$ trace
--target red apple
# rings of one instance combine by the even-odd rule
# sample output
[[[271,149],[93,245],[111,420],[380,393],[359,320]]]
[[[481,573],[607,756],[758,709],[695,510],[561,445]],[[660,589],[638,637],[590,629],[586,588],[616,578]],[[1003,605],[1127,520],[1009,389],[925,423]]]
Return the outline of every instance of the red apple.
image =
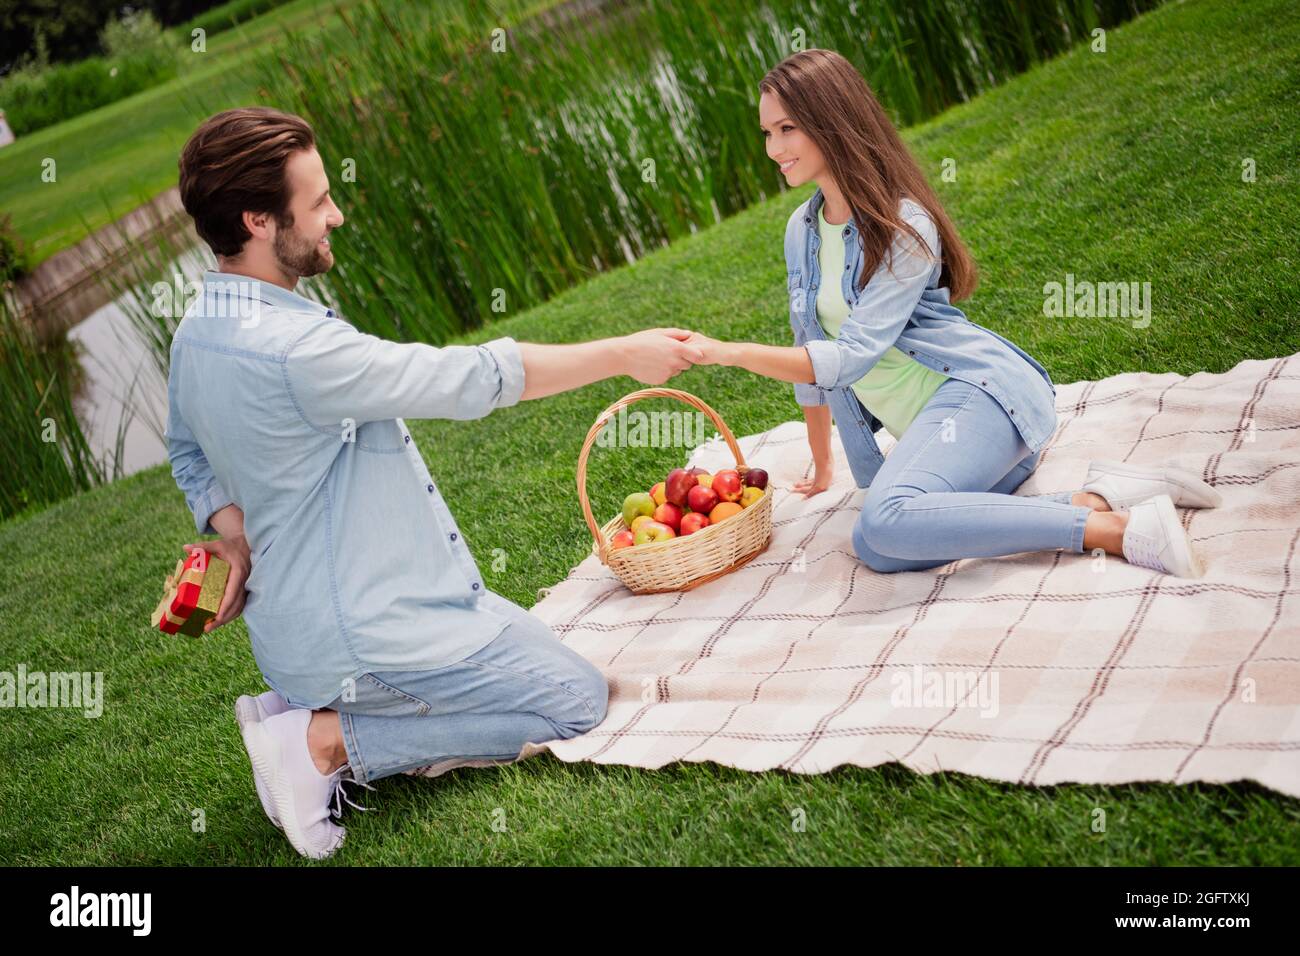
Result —
[[[725,469],[714,474],[711,489],[717,494],[719,499],[724,502],[735,502],[740,499],[742,492],[742,485],[739,474],[733,469]]]
[[[692,512],[700,512],[708,514],[719,501],[717,493],[710,488],[698,485],[688,491],[687,503]]]
[[[658,506],[653,514],[654,521],[667,525],[676,532],[679,528],[683,517],[683,509],[676,505],[667,502]]]
[[[704,514],[693,511],[683,516],[680,528],[680,534],[683,536],[691,534],[711,524],[710,519]]]
[[[611,543],[611,547],[615,549],[634,545],[634,534],[629,530],[625,529],[616,533],[613,537]]]
[[[653,501],[657,505],[661,505],[665,503],[666,499],[664,493],[665,487],[664,482],[657,482],[649,492]]]
[[[764,469],[758,468],[749,468],[743,479],[744,485],[761,489],[766,489],[768,482],[768,474]]]
[[[638,545],[665,540],[676,537],[676,532],[669,526],[652,520],[641,525],[634,536],[634,544]]]
[[[696,466],[688,470],[690,473],[696,475],[709,474],[708,470],[698,466]]]
[[[665,481],[665,497],[667,501],[680,507],[685,507],[687,503],[687,495],[690,489],[698,485],[697,477],[684,469],[678,468],[670,472]]]

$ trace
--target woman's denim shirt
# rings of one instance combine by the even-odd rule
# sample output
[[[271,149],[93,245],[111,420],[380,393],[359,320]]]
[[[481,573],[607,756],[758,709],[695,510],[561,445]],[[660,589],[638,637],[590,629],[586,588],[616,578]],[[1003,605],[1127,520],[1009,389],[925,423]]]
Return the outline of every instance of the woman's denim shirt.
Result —
[[[942,269],[938,229],[923,207],[907,198],[900,205],[900,214],[927,242],[937,258],[929,260],[902,229],[895,236],[891,273],[888,253],[860,293],[855,286],[863,265],[853,218],[843,226],[846,269],[839,279],[850,312],[835,340],[828,340],[816,316],[815,303],[821,278],[818,257],[820,242],[816,222],[823,195],[819,188],[789,219],[785,239],[790,316],[795,345],[805,347],[813,367],[815,383],[794,383],[795,399],[802,406],[829,405],[857,486],[867,488],[884,459],[873,434],[882,426],[851,389],[893,345],[930,369],[981,388],[998,402],[1016,426],[1030,453],[1039,450],[1056,430],[1055,385],[1042,365],[1009,340],[970,321],[949,299],[949,288],[938,284]]]

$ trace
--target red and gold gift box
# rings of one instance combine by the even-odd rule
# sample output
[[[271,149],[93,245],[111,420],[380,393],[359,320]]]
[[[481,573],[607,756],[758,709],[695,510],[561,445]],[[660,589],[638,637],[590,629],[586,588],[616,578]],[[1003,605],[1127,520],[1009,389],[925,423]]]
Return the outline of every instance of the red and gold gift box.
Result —
[[[207,621],[215,617],[222,600],[230,568],[228,562],[201,549],[194,549],[186,558],[178,559],[174,572],[165,579],[165,594],[151,617],[151,624],[164,633],[181,633],[194,636],[202,634]]]

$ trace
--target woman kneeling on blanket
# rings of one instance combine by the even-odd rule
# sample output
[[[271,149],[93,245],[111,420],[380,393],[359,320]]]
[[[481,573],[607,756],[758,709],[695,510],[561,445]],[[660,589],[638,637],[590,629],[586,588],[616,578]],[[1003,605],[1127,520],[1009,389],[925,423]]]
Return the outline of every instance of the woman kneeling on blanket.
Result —
[[[930,569],[959,559],[1063,548],[1079,553],[1102,549],[1143,567],[1190,578],[1203,573],[1174,507],[1215,507],[1222,496],[1190,471],[1092,460],[1082,491],[1030,496],[1012,495],[1033,470],[1056,426],[1055,387],[1044,367],[999,334],[970,322],[951,301],[968,297],[977,284],[976,267],[944,210],[869,87],[848,61],[829,50],[795,53],[770,71],[760,84],[759,121],[768,153],[792,188],[814,180],[819,189],[791,215],[784,237],[794,348],[719,341],[696,333],[690,340],[705,350],[705,363],[735,366],[793,384],[804,413],[816,473],[793,487],[809,496],[828,489],[832,481],[831,418],[835,421],[857,485],[869,488],[852,534],[854,550],[868,567],[881,572]],[[882,425],[898,441],[886,459],[872,435]]]

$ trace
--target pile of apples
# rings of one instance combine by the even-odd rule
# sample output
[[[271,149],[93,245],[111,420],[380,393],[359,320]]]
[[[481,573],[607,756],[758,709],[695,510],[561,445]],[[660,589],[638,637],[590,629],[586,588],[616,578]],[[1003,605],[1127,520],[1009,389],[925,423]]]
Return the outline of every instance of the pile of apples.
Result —
[[[622,511],[627,528],[616,533],[611,542],[613,549],[660,541],[691,534],[734,515],[758,501],[766,493],[768,473],[761,468],[749,468],[743,478],[736,469],[726,469],[710,474],[702,467],[688,469],[677,468],[670,472],[664,481],[657,483],[647,492],[634,492],[625,499]]]

